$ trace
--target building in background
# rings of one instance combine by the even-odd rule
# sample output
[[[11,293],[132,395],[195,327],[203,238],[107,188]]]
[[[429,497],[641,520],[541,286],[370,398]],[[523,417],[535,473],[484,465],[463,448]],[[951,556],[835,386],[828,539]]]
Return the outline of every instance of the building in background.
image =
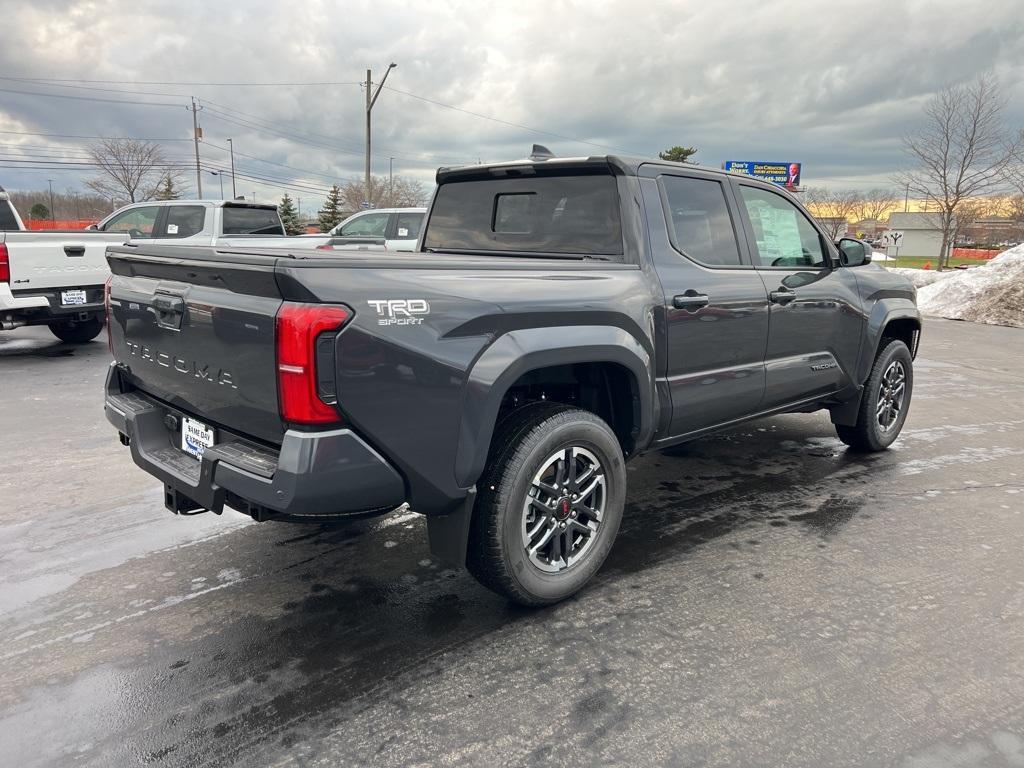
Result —
[[[903,232],[903,239],[899,252],[899,256],[938,258],[942,243],[942,229],[938,226],[936,213],[916,212],[894,212],[889,215],[888,229]]]

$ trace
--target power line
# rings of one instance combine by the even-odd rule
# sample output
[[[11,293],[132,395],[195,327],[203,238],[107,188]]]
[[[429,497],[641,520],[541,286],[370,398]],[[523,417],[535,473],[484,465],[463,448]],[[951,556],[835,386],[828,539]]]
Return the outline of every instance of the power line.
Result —
[[[643,154],[617,148],[557,133],[531,127],[469,110],[388,86],[383,86],[388,90],[428,103],[444,108],[473,116],[478,118],[495,122],[508,126],[536,133],[605,149],[610,149],[614,151],[625,151],[629,154]]]
[[[160,142],[183,141],[191,142],[192,138],[147,138],[117,137],[82,135],[57,134],[21,131],[0,130],[0,134],[10,134],[43,137],[63,138],[86,139],[102,139],[143,141]]]
[[[137,106],[151,106],[174,107],[179,108],[185,105],[181,103],[129,101],[94,97],[78,96],[67,94],[50,93],[35,91],[26,91],[4,88],[0,88],[0,92],[43,97],[68,99],[84,101],[123,104]]]
[[[198,81],[153,81],[96,79],[5,77],[1,79],[43,83],[80,83],[103,84],[143,85],[198,86],[221,87],[318,87],[344,85],[363,85],[360,81],[279,82],[220,82]]]

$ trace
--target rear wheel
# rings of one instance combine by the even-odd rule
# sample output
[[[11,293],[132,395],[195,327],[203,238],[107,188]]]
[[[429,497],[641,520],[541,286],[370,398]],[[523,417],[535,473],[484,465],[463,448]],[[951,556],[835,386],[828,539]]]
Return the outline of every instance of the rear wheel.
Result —
[[[483,585],[522,605],[537,606],[558,602],[578,591],[598,570],[610,550],[621,521],[625,495],[625,463],[618,441],[609,426],[593,413],[567,406],[543,403],[522,408],[505,419],[496,432],[471,525],[467,567]]]
[[[909,349],[903,341],[891,338],[879,351],[864,390],[856,426],[836,425],[837,434],[841,440],[855,450],[871,452],[884,450],[896,440],[906,419],[912,394],[913,378],[912,358]]]
[[[83,344],[96,338],[103,329],[103,318],[94,316],[84,321],[63,321],[49,324],[50,333],[62,341],[66,341],[71,344]]]
[[[69,343],[86,343],[97,337],[105,326],[102,318],[94,316],[84,321],[65,321],[48,323],[49,330],[60,340]]]

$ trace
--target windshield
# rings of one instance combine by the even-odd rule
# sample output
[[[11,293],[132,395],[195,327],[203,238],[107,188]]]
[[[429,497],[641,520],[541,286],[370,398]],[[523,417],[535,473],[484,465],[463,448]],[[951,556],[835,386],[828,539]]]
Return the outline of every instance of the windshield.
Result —
[[[584,255],[621,255],[623,251],[618,199],[615,178],[606,173],[581,175],[539,176],[453,181],[440,185],[424,237],[424,247],[433,250],[462,250],[478,252],[521,252]]]

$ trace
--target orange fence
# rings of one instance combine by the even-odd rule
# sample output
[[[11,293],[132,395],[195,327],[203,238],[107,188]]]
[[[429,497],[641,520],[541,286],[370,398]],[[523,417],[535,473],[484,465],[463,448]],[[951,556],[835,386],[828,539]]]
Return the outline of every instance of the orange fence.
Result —
[[[968,248],[954,248],[952,256],[955,258],[975,260],[987,260],[993,258],[1001,253],[1001,250],[976,249]]]
[[[99,220],[91,219],[89,220],[28,220],[24,222],[27,229],[32,230],[83,230],[95,223]]]

